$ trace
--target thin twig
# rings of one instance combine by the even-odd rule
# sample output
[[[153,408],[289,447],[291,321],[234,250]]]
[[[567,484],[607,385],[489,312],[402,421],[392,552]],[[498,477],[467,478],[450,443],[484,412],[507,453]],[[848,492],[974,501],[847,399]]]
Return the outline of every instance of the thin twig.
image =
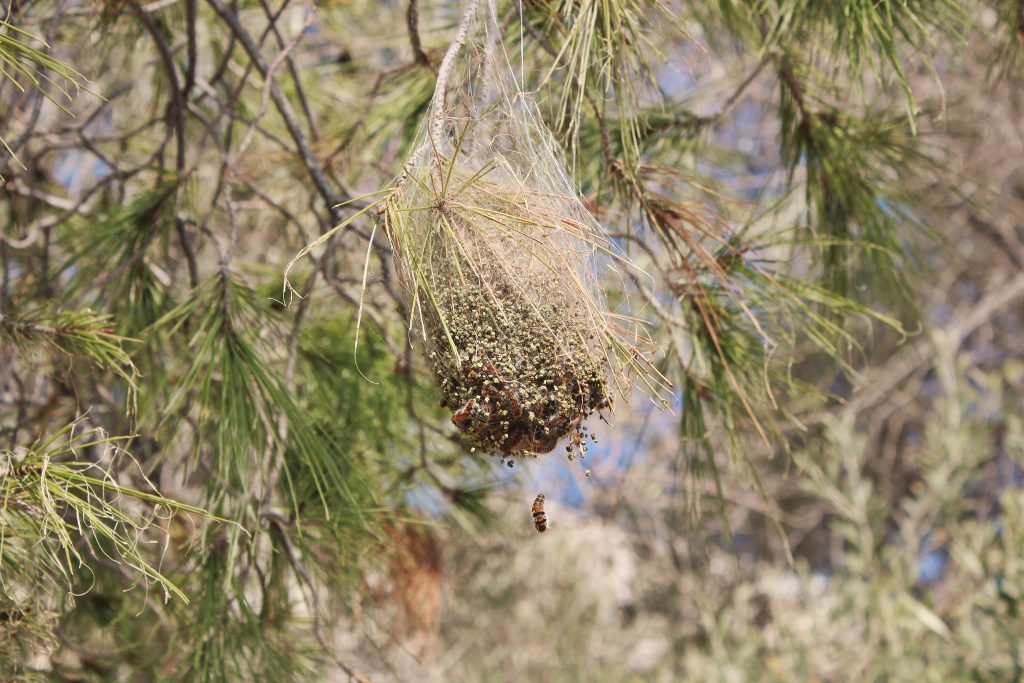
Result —
[[[286,59],[286,64],[293,83],[295,87],[295,93],[298,99],[308,126],[312,139],[316,141],[319,137],[319,129],[305,93],[295,62],[289,53]],[[260,0],[260,4],[269,22],[269,28],[273,34],[280,50],[286,50],[286,43],[277,26],[277,21],[282,11],[273,14],[266,0]],[[300,34],[304,34],[312,22],[308,20]],[[288,5],[288,0],[282,4],[282,9]],[[300,38],[296,37],[296,44]]]
[[[130,5],[145,29],[153,39],[158,51],[171,87],[172,120],[177,140],[177,161],[176,166],[180,179],[185,167],[186,146],[184,120],[185,108],[180,85],[170,48],[161,32],[150,15],[146,13],[137,0],[132,0]]]
[[[189,15],[188,62],[185,87],[180,86],[171,51],[169,46],[152,18],[136,0],[132,0],[131,7],[156,45],[170,85],[172,110],[171,114],[176,136],[176,182],[180,184],[184,180],[186,161],[185,117],[185,100],[194,80],[195,72],[195,35],[194,31],[195,15],[194,0],[188,1]],[[176,231],[185,259],[191,285],[195,287],[199,281],[198,266],[194,251],[183,220],[176,215],[175,220]]]
[[[187,99],[195,83],[195,79],[197,63],[196,31],[197,15],[197,0],[186,0],[187,47],[186,52],[187,59],[184,83],[181,90],[183,97]]]
[[[700,119],[701,123],[706,124],[713,123],[719,120],[730,111],[733,106],[739,101],[749,86],[753,83],[769,61],[769,57],[766,55],[736,89],[732,94],[715,113]]]
[[[419,7],[418,0],[409,0],[407,12],[407,23],[411,45],[416,63],[429,67],[431,66],[429,57],[423,48],[419,31]]]

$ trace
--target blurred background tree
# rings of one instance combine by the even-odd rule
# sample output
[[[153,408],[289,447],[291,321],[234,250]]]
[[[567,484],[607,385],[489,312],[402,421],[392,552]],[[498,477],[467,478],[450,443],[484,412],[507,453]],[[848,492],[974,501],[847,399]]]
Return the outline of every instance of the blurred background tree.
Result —
[[[611,427],[600,422],[584,468],[555,454],[505,468],[457,439],[407,320],[386,241],[373,238],[374,212],[363,212],[292,271],[301,299],[281,302],[282,269],[304,245],[358,212],[401,171],[430,102],[439,65],[465,6],[452,0],[16,2],[0,3],[0,226],[0,523],[0,676],[64,680],[864,680],[1018,680],[1024,670],[1024,448],[1022,414],[1024,295],[1024,6],[1018,0],[907,2],[608,0],[515,0],[481,4],[500,26],[510,70],[537,99],[587,205],[653,280],[634,282],[660,353],[654,360],[678,389],[669,413],[637,400],[618,404]],[[537,537],[528,507],[538,491],[547,493],[551,531]],[[608,282],[609,299],[623,296],[623,283]]]

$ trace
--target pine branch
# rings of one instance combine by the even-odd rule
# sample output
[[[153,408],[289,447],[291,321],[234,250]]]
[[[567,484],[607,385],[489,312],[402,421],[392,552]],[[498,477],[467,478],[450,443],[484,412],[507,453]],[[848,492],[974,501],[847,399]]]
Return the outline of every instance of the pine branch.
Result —
[[[59,310],[55,312],[37,311],[20,313],[18,317],[0,314],[0,342],[4,338],[24,348],[40,345],[52,347],[64,355],[87,360],[102,370],[110,371],[121,377],[134,392],[137,371],[129,356],[122,347],[122,343],[133,340],[118,335],[114,332],[110,316],[97,314],[87,309],[82,311]]]
[[[106,561],[123,570],[130,581],[162,590],[165,602],[172,598],[187,603],[189,599],[175,583],[159,569],[159,557],[150,547],[162,533],[158,524],[173,515],[188,515],[224,522],[201,509],[167,498],[154,490],[144,491],[118,482],[129,476],[139,476],[141,472],[121,445],[125,437],[110,437],[100,429],[79,430],[80,419],[46,439],[16,452],[0,450],[0,604],[8,613],[13,609],[23,615],[15,631],[22,634],[35,632],[36,640],[46,640],[46,631],[55,627],[49,621],[67,609],[68,600],[90,585],[90,563]],[[6,669],[17,669],[24,654],[7,639],[0,647],[0,664]],[[94,450],[101,451],[91,460],[83,455]]]

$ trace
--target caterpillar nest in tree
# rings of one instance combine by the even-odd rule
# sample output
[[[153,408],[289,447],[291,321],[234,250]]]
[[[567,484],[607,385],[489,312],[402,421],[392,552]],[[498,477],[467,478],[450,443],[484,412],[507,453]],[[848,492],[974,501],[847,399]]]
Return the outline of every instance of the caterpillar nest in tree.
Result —
[[[438,88],[413,153],[379,213],[395,255],[396,269],[407,298],[410,329],[423,340],[445,404],[452,412],[452,422],[473,445],[487,452],[507,456],[550,452],[562,438],[577,433],[583,420],[593,413],[610,407],[612,393],[629,394],[635,381],[655,399],[669,386],[646,360],[644,327],[626,311],[608,309],[601,288],[611,275],[624,293],[630,280],[621,271],[632,267],[580,200],[533,102],[517,89],[499,52],[497,26],[474,18],[472,1],[456,39],[439,69]],[[468,38],[467,50],[461,65],[455,57]]]
[[[591,263],[600,235],[578,215],[582,208],[574,197],[524,188],[505,160],[499,158],[481,169],[442,166],[443,171],[427,168],[403,197],[405,211],[397,212],[398,222],[394,244],[402,244],[399,270],[419,319],[421,334],[446,407],[452,410],[452,422],[478,449],[506,456],[549,452],[595,411],[611,407],[610,375],[621,367],[616,354],[622,345],[606,316]],[[460,191],[429,190],[442,172]]]

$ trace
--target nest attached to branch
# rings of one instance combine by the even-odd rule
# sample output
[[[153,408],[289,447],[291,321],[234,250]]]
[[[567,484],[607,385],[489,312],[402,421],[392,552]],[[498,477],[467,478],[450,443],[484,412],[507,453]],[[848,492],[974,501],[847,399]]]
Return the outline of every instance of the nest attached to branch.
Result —
[[[493,17],[478,21],[472,1],[455,40],[440,68],[438,89],[413,154],[380,212],[396,257],[397,269],[408,300],[410,330],[421,338],[454,424],[476,448],[506,457],[546,453],[568,436],[578,445],[581,424],[590,414],[610,408],[613,394],[630,394],[635,384],[657,399],[669,385],[650,365],[643,350],[649,340],[640,321],[607,307],[601,286],[612,275],[626,288],[625,269],[633,268],[582,204],[533,102],[520,92],[497,40]],[[467,50],[460,61],[456,58],[464,43]]]

